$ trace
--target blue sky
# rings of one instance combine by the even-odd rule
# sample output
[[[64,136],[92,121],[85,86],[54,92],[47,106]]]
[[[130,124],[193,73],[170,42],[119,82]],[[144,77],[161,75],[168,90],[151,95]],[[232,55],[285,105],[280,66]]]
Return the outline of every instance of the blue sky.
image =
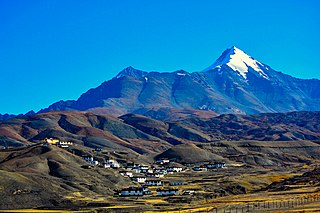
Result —
[[[192,72],[202,70],[214,62],[225,49],[234,45],[260,61],[279,71],[301,78],[320,78],[320,59],[319,55],[320,45],[320,1],[314,0],[240,0],[217,1],[211,0],[121,0],[117,1],[105,0],[90,1],[84,0],[57,0],[53,1],[33,0],[0,1],[0,70],[1,74],[0,93],[0,113],[24,113],[32,109],[36,111],[60,100],[76,99],[84,92],[113,77],[125,67],[130,66],[147,71],[174,71],[180,69]]]

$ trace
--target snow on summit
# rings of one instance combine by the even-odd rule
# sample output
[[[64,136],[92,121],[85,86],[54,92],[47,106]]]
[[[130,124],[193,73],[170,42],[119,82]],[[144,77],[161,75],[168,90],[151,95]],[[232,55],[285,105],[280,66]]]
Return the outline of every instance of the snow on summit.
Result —
[[[247,79],[247,74],[249,70],[249,66],[251,68],[258,73],[261,77],[268,79],[268,77],[263,71],[260,67],[260,66],[264,66],[263,64],[256,60],[251,57],[241,50],[234,46],[229,49],[225,50],[222,54],[212,65],[208,67],[205,71],[211,70],[217,68],[221,68],[221,66],[225,64],[235,71],[241,76],[246,79]]]

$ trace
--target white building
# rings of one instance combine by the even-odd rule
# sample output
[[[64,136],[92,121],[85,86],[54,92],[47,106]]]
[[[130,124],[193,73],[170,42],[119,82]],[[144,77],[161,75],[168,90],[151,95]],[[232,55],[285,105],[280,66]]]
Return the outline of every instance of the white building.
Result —
[[[161,186],[163,184],[161,180],[147,180],[145,183],[146,186]]]
[[[142,170],[148,170],[149,168],[149,166],[145,165],[141,165],[140,168]]]
[[[146,181],[146,177],[131,177],[131,180],[134,181],[138,182],[139,183],[145,183]]]
[[[168,173],[171,172],[180,172],[184,169],[183,168],[179,167],[167,167],[166,169]]]
[[[89,161],[87,162],[92,161],[95,159],[91,156],[86,156],[82,158],[84,159],[82,160]]]
[[[127,177],[133,177],[133,173],[128,171],[121,171],[119,172],[122,176]]]
[[[152,173],[155,171],[152,169],[140,169],[140,173]]]
[[[161,165],[166,164],[167,164],[171,161],[167,159],[159,159],[161,160],[157,160],[156,163]]]
[[[194,167],[193,170],[196,171],[207,171],[207,168],[205,167]]]
[[[167,174],[167,170],[164,168],[156,168],[155,170],[154,168],[154,173]]]
[[[99,162],[95,160],[93,161],[89,161],[90,164],[95,165],[99,165]]]
[[[111,167],[110,164],[104,163],[103,162],[103,167],[106,168],[110,168]]]
[[[195,194],[195,190],[187,190],[183,192],[183,195],[194,195]]]
[[[73,145],[73,142],[64,141],[60,141],[56,144],[60,147],[63,148],[68,148],[68,147]]]
[[[113,168],[120,168],[120,164],[115,160],[114,159],[110,159],[105,162],[108,164]]]
[[[87,156],[83,157],[83,160],[87,161],[89,164],[94,165],[99,165],[99,162],[97,160],[93,160],[95,159],[91,156]]]

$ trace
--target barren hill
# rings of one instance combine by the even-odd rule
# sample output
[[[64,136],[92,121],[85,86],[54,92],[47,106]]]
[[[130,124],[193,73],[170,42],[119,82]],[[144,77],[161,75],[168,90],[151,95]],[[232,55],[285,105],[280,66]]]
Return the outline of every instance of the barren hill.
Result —
[[[92,170],[85,169],[81,167],[84,163],[81,158],[62,149],[52,146],[48,147],[40,145],[35,145],[27,148],[15,151],[0,151],[0,188],[2,189],[0,195],[0,209],[29,208],[45,206],[50,207],[58,206],[61,207],[65,206],[69,208],[72,207],[72,201],[68,197],[80,192],[84,196],[109,195],[114,193],[114,189],[123,187],[130,184],[117,173],[112,170],[105,170],[97,168]]]

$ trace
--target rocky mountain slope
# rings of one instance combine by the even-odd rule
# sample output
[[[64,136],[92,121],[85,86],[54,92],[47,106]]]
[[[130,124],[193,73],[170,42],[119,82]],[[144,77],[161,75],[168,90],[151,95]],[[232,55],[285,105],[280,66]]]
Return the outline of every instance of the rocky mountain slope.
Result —
[[[62,101],[53,104],[47,108],[39,112],[45,112],[55,110],[86,110],[98,113],[106,113],[118,116],[128,113],[136,113],[143,114],[154,109],[164,108],[183,109],[187,108],[197,110],[209,110],[218,113],[252,114],[256,113],[267,112],[308,111],[320,110],[320,80],[314,79],[308,80],[298,79],[274,70],[269,66],[254,59],[236,47],[232,47],[222,53],[222,55],[210,66],[203,71],[190,73],[183,70],[172,72],[145,72],[129,67],[120,72],[117,76],[95,88],[89,90],[78,98],[78,100]]]

